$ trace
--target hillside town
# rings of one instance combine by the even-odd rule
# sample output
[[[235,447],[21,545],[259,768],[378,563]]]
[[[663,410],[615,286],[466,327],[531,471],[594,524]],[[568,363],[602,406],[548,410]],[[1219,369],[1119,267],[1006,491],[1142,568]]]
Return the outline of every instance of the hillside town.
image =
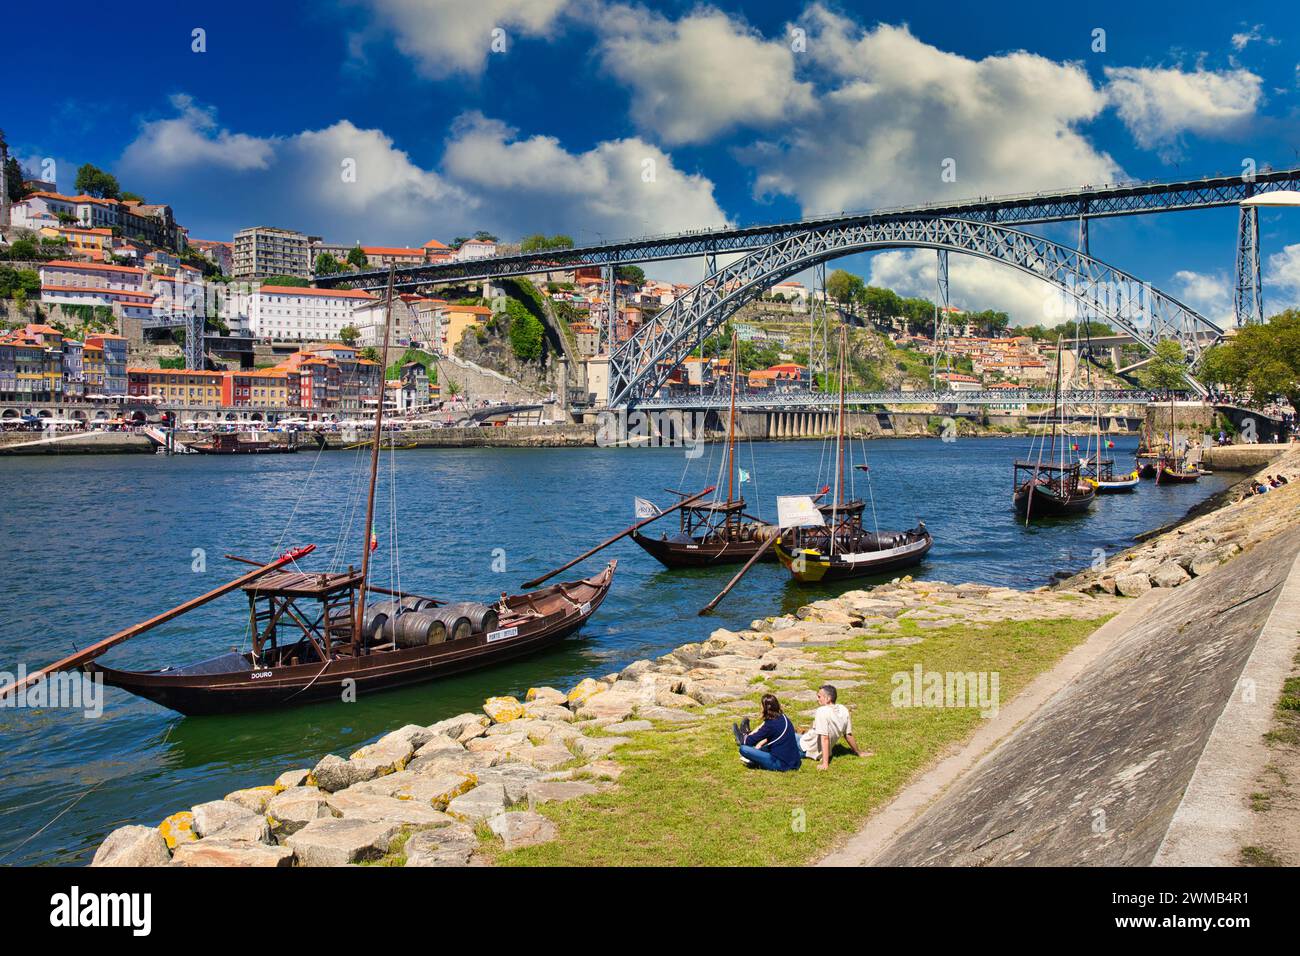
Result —
[[[42,180],[24,179],[18,189],[6,187],[0,221],[0,291],[5,309],[0,337],[0,401],[10,424],[44,418],[74,423],[170,420],[181,413],[196,421],[272,421],[291,415],[337,422],[374,408],[382,381],[393,414],[424,411],[445,399],[431,359],[451,357],[471,367],[501,330],[496,313],[506,311],[511,292],[503,283],[452,284],[434,294],[400,293],[392,303],[388,346],[403,359],[382,374],[377,361],[386,315],[382,297],[340,281],[322,289],[313,281],[365,270],[450,263],[573,245],[568,237],[533,236],[510,246],[488,232],[414,247],[341,243],[279,226],[250,226],[227,240],[192,238],[167,203],[151,203],[120,189],[111,175],[85,166],[77,174],[86,191],[69,194]],[[775,285],[733,325],[744,348],[737,386],[744,393],[816,388],[820,377],[813,358],[817,318],[832,309],[862,325],[891,355],[877,356],[905,371],[886,384],[905,391],[933,388],[954,392],[1043,386],[1050,378],[1052,343],[1002,326],[982,331],[974,317],[950,306],[941,311],[922,300],[898,300],[893,313],[861,317],[845,298],[789,279]],[[610,353],[694,287],[647,277],[639,267],[619,268],[611,285],[599,266],[550,269],[521,279],[546,301],[522,322],[548,326],[568,367],[562,384],[550,368],[537,378],[578,408],[602,406]],[[663,394],[721,392],[731,387],[731,360],[720,337],[666,375]],[[184,337],[198,316],[205,320],[201,367],[185,367]],[[538,363],[541,349],[526,355],[512,342],[514,356]]]

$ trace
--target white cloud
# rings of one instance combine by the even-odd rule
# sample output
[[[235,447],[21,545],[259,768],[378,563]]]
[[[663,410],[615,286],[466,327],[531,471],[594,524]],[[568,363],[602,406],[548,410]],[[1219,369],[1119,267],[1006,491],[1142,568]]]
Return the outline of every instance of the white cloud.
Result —
[[[727,218],[714,199],[711,181],[676,169],[669,154],[637,138],[604,142],[583,153],[570,153],[554,137],[536,136],[520,139],[506,124],[475,114],[466,114],[456,125],[443,162],[447,176],[510,210],[511,219],[528,231],[567,232],[579,241],[667,232],[726,224]]]
[[[1287,291],[1290,297],[1289,301],[1267,306],[1270,314],[1288,308],[1300,306],[1300,243],[1284,246],[1282,251],[1268,256],[1268,267],[1264,279],[1267,284]]]
[[[1211,136],[1230,136],[1239,132],[1254,115],[1261,98],[1262,78],[1242,68],[1222,71],[1198,70],[1187,72],[1174,68],[1105,68],[1109,95],[1120,117],[1141,147],[1158,150],[1165,159],[1177,159],[1181,152],[1181,137],[1187,133]]]
[[[1023,326],[1040,324],[1050,326],[1074,317],[1074,304],[1055,287],[1044,281],[1009,266],[963,255],[951,254],[949,258],[949,299],[953,306],[968,311],[996,310],[1007,312],[1013,325]],[[900,295],[937,299],[937,256],[932,250],[892,250],[872,255],[868,284],[892,289]]]
[[[1190,270],[1180,270],[1174,274],[1170,292],[1176,298],[1222,328],[1226,328],[1235,322],[1232,283],[1226,273],[1200,273]]]
[[[1082,68],[1020,51],[976,60],[943,51],[914,37],[907,28],[882,24],[865,31],[851,21],[816,4],[798,21],[808,32],[809,66],[823,72],[829,86],[815,113],[793,119],[782,137],[758,143],[738,155],[758,167],[756,193],[795,196],[807,214],[1112,181],[1120,168],[1108,154],[1095,148],[1078,129],[1105,109],[1106,100]],[[947,158],[956,161],[956,182],[945,182],[941,177]]]
[[[393,34],[398,49],[414,60],[423,76],[438,79],[455,74],[476,75],[481,74],[491,55],[508,55],[513,43],[520,37],[547,36],[571,0],[368,0],[378,25]],[[504,31],[505,51],[500,54],[493,52],[494,29]]]
[[[1240,51],[1252,42],[1262,42],[1269,46],[1276,45],[1281,41],[1275,38],[1265,36],[1262,31],[1263,24],[1256,24],[1231,36],[1231,43],[1235,50]]]
[[[234,170],[265,169],[271,164],[275,150],[275,141],[232,132],[218,126],[215,109],[196,105],[188,95],[176,94],[169,98],[177,116],[143,123],[139,135],[130,145],[123,157],[124,166],[145,176],[160,169],[201,164]]]
[[[604,69],[633,90],[632,119],[642,128],[653,131],[668,144],[704,142],[738,127],[768,127],[813,109],[812,85],[795,79],[795,55],[785,40],[769,40],[717,9],[700,8],[676,22],[644,9],[621,6],[604,11],[599,21],[601,61]]]
[[[686,229],[726,223],[708,179],[678,170],[667,153],[636,138],[599,143],[584,153],[570,153],[553,137],[519,138],[510,127],[478,114],[468,114],[455,123],[440,168],[425,168],[378,129],[363,129],[344,119],[324,128],[263,140],[230,133],[207,121],[211,114],[185,100],[178,116],[144,126],[116,168],[128,185],[149,175],[149,194],[185,197],[176,212],[182,223],[204,222],[193,234],[199,238],[218,238],[243,226],[262,224],[289,227],[338,241],[391,245],[416,244],[483,228],[511,241],[531,232],[567,232],[580,241]],[[237,136],[265,148],[264,166],[232,165],[221,144]],[[187,148],[151,152],[158,124],[166,125],[168,140],[188,143]]]

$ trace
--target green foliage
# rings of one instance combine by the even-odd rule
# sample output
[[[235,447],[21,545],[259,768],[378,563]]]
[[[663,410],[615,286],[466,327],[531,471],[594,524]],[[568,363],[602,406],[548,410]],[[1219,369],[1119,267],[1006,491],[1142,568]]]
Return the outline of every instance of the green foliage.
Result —
[[[359,358],[374,362],[378,362],[381,357],[379,350],[373,346],[368,346],[359,350],[358,354]]]
[[[366,256],[359,245],[350,249],[347,255],[346,260],[348,264],[359,269],[367,267],[369,263]]]
[[[321,252],[316,258],[313,271],[317,275],[331,275],[342,271],[342,265],[331,253]]]
[[[274,286],[301,287],[306,285],[308,280],[296,276],[279,275],[267,277],[261,280],[261,285]]]
[[[858,302],[859,298],[865,290],[865,285],[860,277],[841,269],[835,269],[826,280],[826,292],[828,296],[844,306],[850,306]]]
[[[641,267],[634,265],[623,265],[616,268],[616,278],[630,282],[639,287],[645,283],[646,279],[644,271]]]
[[[75,188],[78,193],[104,198],[120,198],[120,186],[115,176],[88,163],[81,166],[78,170],[75,182]]]
[[[349,324],[341,329],[339,335],[342,342],[346,345],[351,346],[355,344],[359,338],[360,333],[355,325]]]
[[[525,253],[573,248],[574,242],[570,236],[562,234],[548,237],[543,234],[534,234],[521,239],[520,250]]]
[[[184,357],[164,357],[159,359],[159,369],[184,369]]]
[[[1202,359],[1200,369],[1202,379],[1225,388],[1239,398],[1261,404],[1283,397],[1300,408],[1300,309],[1291,308],[1274,316],[1265,324],[1243,326],[1234,337],[1209,349]]]
[[[395,380],[399,378],[401,370],[404,366],[412,362],[417,362],[425,368],[430,382],[437,382],[436,374],[437,368],[431,355],[417,348],[407,348],[405,352],[394,362],[387,367],[384,377],[388,380]]]
[[[23,171],[17,159],[13,157],[8,157],[5,162],[5,174],[6,188],[11,202],[20,202],[28,192],[23,183]]]
[[[7,258],[14,260],[33,260],[40,257],[37,244],[33,239],[24,238],[13,241],[9,246]]]
[[[0,266],[0,298],[13,298],[17,292],[24,292],[29,298],[38,295],[41,285],[38,273],[34,270],[26,269],[17,269],[5,266]]]
[[[141,203],[145,203],[146,201],[143,196],[133,192],[127,191],[121,191],[119,198],[124,201],[135,201]]]
[[[511,298],[507,302],[506,312],[509,319],[509,338],[513,354],[521,361],[531,362],[539,360],[542,354],[543,336],[544,330],[542,324],[523,303],[516,299]]]
[[[1155,390],[1168,392],[1185,387],[1187,369],[1182,346],[1175,340],[1164,340],[1157,343],[1154,355],[1146,366],[1139,371],[1139,379],[1145,387]]]

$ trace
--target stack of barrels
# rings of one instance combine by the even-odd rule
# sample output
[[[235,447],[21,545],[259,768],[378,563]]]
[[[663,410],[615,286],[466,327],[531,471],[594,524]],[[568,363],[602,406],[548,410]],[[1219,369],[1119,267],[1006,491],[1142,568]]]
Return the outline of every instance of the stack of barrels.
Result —
[[[497,612],[487,605],[474,602],[461,602],[445,604],[426,598],[408,597],[377,602],[366,609],[363,631],[365,640],[372,644],[391,642],[398,648],[411,648],[465,639],[474,634],[494,630],[499,622]]]

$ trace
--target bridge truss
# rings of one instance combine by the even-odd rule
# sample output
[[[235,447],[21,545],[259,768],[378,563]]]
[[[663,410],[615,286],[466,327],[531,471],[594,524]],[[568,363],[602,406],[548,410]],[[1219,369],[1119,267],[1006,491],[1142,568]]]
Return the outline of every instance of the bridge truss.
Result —
[[[1194,362],[1207,343],[1219,339],[1223,330],[1185,305],[1133,277],[1082,252],[1032,234],[984,222],[943,218],[926,220],[892,220],[846,223],[797,233],[734,262],[694,288],[623,343],[611,355],[609,370],[609,406],[637,405],[654,395],[678,365],[735,311],[759,297],[770,285],[825,261],[865,251],[909,247],[959,252],[1002,263],[1045,281],[1076,302],[1087,315],[1121,329],[1150,351],[1163,339],[1176,339]]]

